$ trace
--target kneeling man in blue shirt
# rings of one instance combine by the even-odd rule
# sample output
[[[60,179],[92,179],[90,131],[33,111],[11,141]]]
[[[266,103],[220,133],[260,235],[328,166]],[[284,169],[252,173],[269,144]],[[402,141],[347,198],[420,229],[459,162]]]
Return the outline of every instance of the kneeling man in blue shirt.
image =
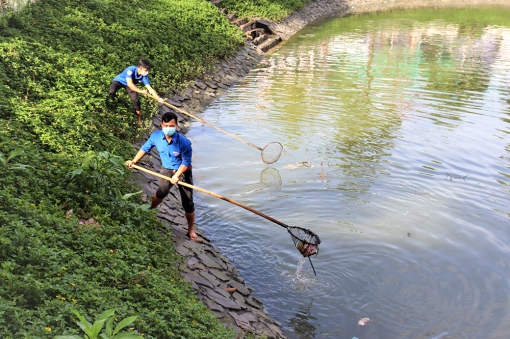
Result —
[[[149,71],[152,65],[148,59],[140,59],[137,66],[129,66],[114,78],[109,89],[109,95],[114,97],[117,91],[122,88],[126,89],[132,101],[134,110],[138,118],[138,125],[141,125],[141,107],[140,100],[138,96],[138,93],[145,95],[149,93],[157,99],[160,104],[164,101],[151,86],[150,81],[148,77]],[[139,89],[136,85],[140,83],[144,84],[147,89],[145,90]]]
[[[161,174],[172,178],[170,181],[161,178],[159,186],[152,199],[151,209],[156,208],[168,194],[171,186],[175,184],[180,180],[193,185],[191,165],[192,153],[191,141],[176,131],[177,125],[177,116],[171,112],[167,112],[162,117],[161,126],[163,130],[154,131],[132,160],[128,160],[125,164],[130,168],[155,146],[159,153],[162,163]],[[194,226],[195,212],[193,198],[193,189],[178,185],[182,203],[188,224],[188,235],[190,239],[196,240],[197,236],[194,230]]]

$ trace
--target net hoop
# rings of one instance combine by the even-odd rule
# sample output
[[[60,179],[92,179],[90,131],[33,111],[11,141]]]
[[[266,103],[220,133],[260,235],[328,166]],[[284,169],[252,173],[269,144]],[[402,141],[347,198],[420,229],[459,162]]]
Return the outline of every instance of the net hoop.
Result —
[[[291,236],[295,246],[303,257],[309,257],[313,255],[318,255],[319,251],[319,245],[321,241],[318,235],[311,231],[311,230],[299,227],[290,227],[286,228]]]
[[[261,156],[263,162],[267,164],[271,164],[279,160],[280,157],[283,150],[283,146],[281,143],[277,142],[270,142],[262,149]]]

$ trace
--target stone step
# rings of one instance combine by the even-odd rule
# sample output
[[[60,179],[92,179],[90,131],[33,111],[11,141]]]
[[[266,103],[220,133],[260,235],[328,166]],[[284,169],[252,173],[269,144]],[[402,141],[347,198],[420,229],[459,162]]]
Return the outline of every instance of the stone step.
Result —
[[[264,34],[260,35],[260,36],[256,38],[252,41],[254,45],[258,45],[257,46],[261,44],[268,39],[268,35]]]
[[[226,17],[230,22],[232,22],[237,19],[237,17],[235,13],[230,13],[232,14],[227,14]]]
[[[232,20],[232,24],[234,24],[239,27],[244,24],[248,23],[248,19],[246,18],[240,18],[242,19],[237,19],[233,21]]]
[[[254,28],[256,29],[252,29],[246,32],[245,31],[245,35],[251,37],[253,39],[254,39],[264,34],[265,32],[266,31],[262,28]]]
[[[253,23],[251,22],[247,22],[249,23],[246,23],[238,27],[244,32],[247,32],[251,30],[252,30]]]
[[[269,38],[264,42],[260,45],[258,47],[261,51],[265,53],[266,52],[277,45],[282,41],[281,37],[277,36],[279,37],[271,37]]]

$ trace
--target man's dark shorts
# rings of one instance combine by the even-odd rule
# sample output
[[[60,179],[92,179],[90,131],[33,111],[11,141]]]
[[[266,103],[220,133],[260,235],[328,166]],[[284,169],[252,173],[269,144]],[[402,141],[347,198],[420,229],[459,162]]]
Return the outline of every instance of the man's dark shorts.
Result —
[[[134,110],[137,111],[141,111],[141,106],[140,101],[138,95],[138,93],[130,89],[129,87],[122,84],[116,81],[112,81],[111,85],[109,89],[109,95],[114,96],[119,89],[124,88],[126,89],[132,101]]]
[[[190,213],[194,212],[193,189],[179,185],[178,184],[179,193],[180,191],[182,205],[186,213]],[[170,181],[165,179],[161,179],[158,188],[156,192],[156,198],[162,199],[168,195],[170,189],[173,185]],[[192,170],[190,168],[182,174],[182,181],[191,185],[193,185]],[[168,177],[172,177],[176,171],[162,168],[160,174]]]

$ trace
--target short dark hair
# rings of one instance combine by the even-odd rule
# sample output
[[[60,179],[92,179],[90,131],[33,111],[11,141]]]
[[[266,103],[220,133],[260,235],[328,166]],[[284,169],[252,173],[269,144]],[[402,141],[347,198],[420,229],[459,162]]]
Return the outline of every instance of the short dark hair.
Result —
[[[148,59],[141,58],[143,59],[140,59],[138,63],[138,67],[143,67],[148,69],[152,68],[153,65],[151,63]]]
[[[168,123],[169,122],[174,119],[177,124],[177,117],[175,113],[171,112],[166,112],[162,117],[162,122]]]

